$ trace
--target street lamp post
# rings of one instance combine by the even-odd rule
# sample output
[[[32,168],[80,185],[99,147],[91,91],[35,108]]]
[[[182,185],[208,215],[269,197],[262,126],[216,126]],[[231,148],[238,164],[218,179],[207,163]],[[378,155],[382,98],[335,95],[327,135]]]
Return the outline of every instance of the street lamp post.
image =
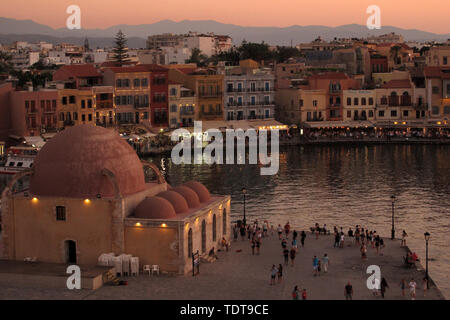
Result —
[[[243,190],[242,191],[244,200],[244,210],[243,223],[245,227],[246,225],[246,193],[247,191],[245,187],[241,189]]]
[[[430,234],[429,232],[425,232],[424,235],[426,243],[426,273],[427,285],[427,289],[429,289],[429,281],[428,264],[428,243],[430,238]]]
[[[393,195],[391,196],[392,210],[392,223],[391,236],[391,240],[394,240],[395,238],[395,234],[394,217],[394,206],[396,198],[395,195]]]

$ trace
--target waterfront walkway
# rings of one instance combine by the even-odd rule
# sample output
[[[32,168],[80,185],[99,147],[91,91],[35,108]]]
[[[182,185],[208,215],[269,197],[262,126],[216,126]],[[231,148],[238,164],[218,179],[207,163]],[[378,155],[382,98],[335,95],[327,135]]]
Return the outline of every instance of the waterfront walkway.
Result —
[[[366,282],[369,275],[365,273],[368,265],[380,265],[382,275],[389,284],[386,294],[386,299],[409,299],[409,288],[406,289],[406,297],[402,297],[400,283],[403,278],[409,282],[412,277],[417,281],[417,300],[428,299],[445,299],[433,284],[424,299],[422,288],[423,270],[418,263],[417,268],[407,269],[402,265],[402,258],[406,253],[406,249],[400,247],[400,241],[385,240],[386,247],[382,256],[377,256],[375,249],[368,248],[368,260],[362,263],[360,256],[359,247],[346,245],[345,248],[333,248],[333,236],[322,236],[317,240],[308,231],[304,249],[299,247],[294,267],[284,266],[284,278],[281,284],[269,286],[271,265],[283,263],[282,248],[277,234],[263,239],[260,256],[252,256],[249,240],[233,242],[229,252],[218,252],[219,259],[212,264],[205,263],[200,265],[200,274],[194,278],[190,275],[182,276],[172,276],[166,275],[156,276],[142,275],[128,278],[128,286],[115,287],[107,285],[95,291],[81,290],[51,289],[4,286],[0,287],[0,299],[209,299],[226,299],[241,300],[260,299],[267,300],[292,299],[291,294],[295,285],[307,289],[308,299],[344,300],[344,287],[349,280],[353,284],[354,299],[373,300],[381,300],[380,296],[374,297],[371,291],[367,289]],[[325,252],[330,258],[329,273],[317,277],[313,277],[312,259],[315,254],[321,258]]]

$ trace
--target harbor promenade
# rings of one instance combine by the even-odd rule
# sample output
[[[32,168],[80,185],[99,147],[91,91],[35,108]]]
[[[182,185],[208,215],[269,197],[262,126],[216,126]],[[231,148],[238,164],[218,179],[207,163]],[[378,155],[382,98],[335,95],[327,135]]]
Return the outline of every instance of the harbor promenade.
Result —
[[[105,285],[96,291],[41,288],[8,285],[0,287],[0,299],[148,299],[157,300],[202,299],[213,300],[220,299],[243,300],[259,299],[266,300],[291,300],[294,286],[307,290],[307,298],[311,300],[344,300],[344,286],[350,281],[353,286],[355,300],[382,300],[381,295],[374,296],[372,291],[367,288],[366,281],[369,276],[366,272],[368,265],[378,265],[381,270],[381,276],[387,280],[389,287],[386,292],[385,299],[404,300],[409,298],[409,287],[405,289],[406,296],[402,296],[401,280],[405,279],[408,284],[412,277],[417,283],[417,290],[416,300],[430,299],[431,300],[444,299],[442,294],[431,280],[430,289],[424,298],[422,283],[425,273],[421,265],[417,263],[416,268],[407,268],[403,266],[402,258],[406,253],[407,248],[400,247],[400,240],[385,240],[386,247],[382,251],[382,255],[377,255],[376,250],[369,247],[367,252],[368,260],[362,262],[359,247],[346,242],[345,248],[333,248],[334,239],[332,235],[321,235],[317,241],[314,235],[308,232],[304,248],[299,246],[294,266],[284,266],[281,243],[277,234],[262,239],[260,255],[252,255],[249,240],[232,241],[229,252],[218,252],[218,260],[212,263],[201,263],[200,274],[196,276],[145,275],[123,278],[129,281],[127,286],[115,286]],[[321,258],[324,253],[328,254],[330,262],[328,273],[323,273],[319,276],[313,276],[312,260],[314,255]],[[283,282],[270,286],[270,270],[273,264],[283,264]],[[288,249],[292,238],[292,231],[288,243]]]

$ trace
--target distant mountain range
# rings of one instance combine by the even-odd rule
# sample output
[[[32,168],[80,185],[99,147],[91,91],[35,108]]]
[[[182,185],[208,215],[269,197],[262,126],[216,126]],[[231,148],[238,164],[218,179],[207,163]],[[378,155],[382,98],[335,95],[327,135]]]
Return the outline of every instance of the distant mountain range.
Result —
[[[19,20],[0,17],[0,43],[9,43],[13,41],[47,41],[52,43],[67,42],[82,44],[87,36],[92,47],[105,47],[112,46],[114,36],[120,28],[129,39],[129,48],[144,48],[147,36],[155,34],[168,33],[185,33],[189,31],[206,32],[229,35],[233,38],[234,44],[239,44],[244,40],[252,42],[264,42],[275,45],[287,45],[311,41],[320,36],[327,41],[334,38],[353,37],[361,38],[373,35],[379,35],[394,32],[402,35],[408,41],[445,41],[450,38],[450,34],[438,34],[412,29],[404,29],[386,25],[379,30],[370,30],[364,25],[352,24],[335,27],[319,26],[302,26],[296,25],[288,27],[248,27],[222,23],[210,20],[184,20],[179,22],[164,20],[152,24],[130,25],[117,25],[103,29],[92,29],[70,30],[66,28],[55,29],[45,25],[29,20]]]

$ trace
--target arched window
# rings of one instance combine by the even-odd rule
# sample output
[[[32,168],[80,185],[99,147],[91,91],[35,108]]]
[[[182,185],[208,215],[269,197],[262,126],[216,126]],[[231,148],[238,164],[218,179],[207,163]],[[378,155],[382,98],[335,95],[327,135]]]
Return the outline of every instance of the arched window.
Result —
[[[212,229],[212,233],[213,241],[216,241],[217,235],[216,219],[216,215],[214,213],[213,218]]]
[[[188,256],[190,257],[192,255],[193,251],[193,235],[192,228],[190,228],[188,234]]]
[[[206,223],[204,219],[202,222],[202,253],[205,253],[206,251]]]
[[[227,215],[226,208],[224,208],[223,211],[223,235],[226,235],[227,233]]]

